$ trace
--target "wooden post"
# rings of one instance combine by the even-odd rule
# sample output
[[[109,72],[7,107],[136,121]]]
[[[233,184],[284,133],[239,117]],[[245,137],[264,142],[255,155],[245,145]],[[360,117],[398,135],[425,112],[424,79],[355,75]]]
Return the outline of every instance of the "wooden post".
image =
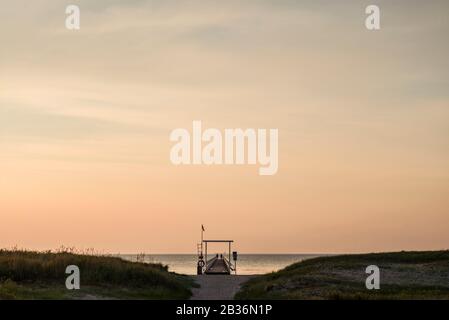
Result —
[[[203,239],[204,227],[205,226],[201,225],[201,255],[203,255]]]
[[[231,242],[228,242],[229,247],[229,251],[228,254],[229,260],[228,260],[230,264],[232,264],[231,261]]]

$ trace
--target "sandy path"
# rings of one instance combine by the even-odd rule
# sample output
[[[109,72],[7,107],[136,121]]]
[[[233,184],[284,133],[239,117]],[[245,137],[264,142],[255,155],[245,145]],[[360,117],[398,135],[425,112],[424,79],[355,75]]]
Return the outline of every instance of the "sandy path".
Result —
[[[245,275],[199,275],[194,277],[195,281],[200,285],[200,288],[193,288],[192,300],[231,300],[239,289],[241,284],[245,282],[255,276]]]

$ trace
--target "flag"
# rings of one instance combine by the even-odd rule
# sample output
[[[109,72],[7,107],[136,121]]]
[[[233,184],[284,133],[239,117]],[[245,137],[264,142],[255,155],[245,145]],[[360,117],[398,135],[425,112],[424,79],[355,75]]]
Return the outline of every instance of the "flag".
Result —
[[[203,225],[201,225],[202,231],[205,231],[205,229]]]

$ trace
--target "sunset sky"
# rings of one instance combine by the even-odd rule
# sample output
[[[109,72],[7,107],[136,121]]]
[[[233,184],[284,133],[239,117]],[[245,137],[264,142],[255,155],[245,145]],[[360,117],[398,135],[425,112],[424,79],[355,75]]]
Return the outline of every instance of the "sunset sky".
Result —
[[[0,248],[15,246],[32,249],[54,249],[62,245],[115,253],[195,253],[202,223],[206,228],[206,238],[232,238],[238,251],[250,253],[331,253],[449,248],[449,1],[288,1],[284,0],[242,1],[115,1],[1,0],[0,13]],[[192,120],[201,120],[205,128],[279,128],[279,170],[275,176],[259,176],[258,165],[224,166],[174,166],[169,160],[171,130],[181,127],[191,130]],[[374,3],[381,7],[381,31],[368,31],[365,27],[365,6]],[[72,32],[65,28],[65,6],[76,3],[81,8],[81,30]]]

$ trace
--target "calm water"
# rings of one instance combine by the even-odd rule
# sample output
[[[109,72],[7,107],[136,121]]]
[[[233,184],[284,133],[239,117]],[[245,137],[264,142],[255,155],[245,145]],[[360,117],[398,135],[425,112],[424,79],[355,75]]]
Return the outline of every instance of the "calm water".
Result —
[[[238,256],[237,267],[237,274],[245,275],[252,274],[261,274],[279,270],[293,263],[312,258],[322,256],[318,254],[241,254]],[[197,256],[188,254],[168,254],[164,255],[145,255],[145,262],[157,263],[161,263],[168,266],[169,270],[177,273],[188,274],[192,275],[196,273]],[[137,261],[137,255],[129,254],[119,256],[124,259],[132,261]]]

